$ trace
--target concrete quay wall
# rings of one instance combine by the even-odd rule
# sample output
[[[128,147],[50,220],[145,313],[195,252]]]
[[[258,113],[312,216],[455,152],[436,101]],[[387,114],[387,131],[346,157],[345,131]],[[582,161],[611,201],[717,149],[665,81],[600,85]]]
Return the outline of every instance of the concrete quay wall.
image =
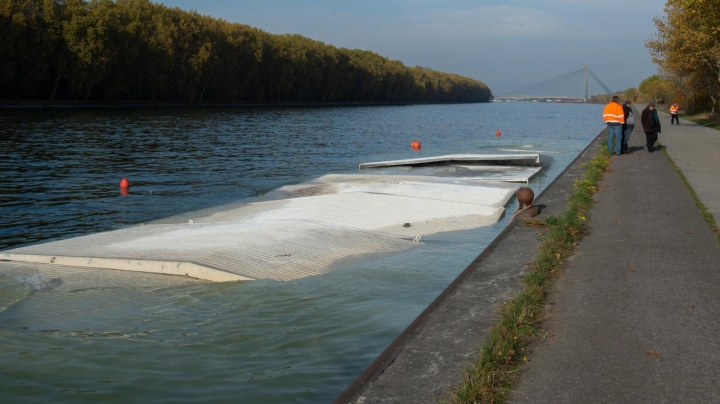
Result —
[[[534,259],[540,242],[537,229],[510,223],[467,267],[336,399],[333,403],[420,403],[435,402],[448,397],[461,380],[463,373],[477,356],[490,330],[496,321],[496,308],[521,290],[520,278],[526,273],[526,263]],[[562,213],[567,208],[567,197],[572,193],[574,180],[582,178],[583,164],[595,157],[607,132],[602,131],[548,187],[535,199],[534,204],[542,208],[541,218]]]

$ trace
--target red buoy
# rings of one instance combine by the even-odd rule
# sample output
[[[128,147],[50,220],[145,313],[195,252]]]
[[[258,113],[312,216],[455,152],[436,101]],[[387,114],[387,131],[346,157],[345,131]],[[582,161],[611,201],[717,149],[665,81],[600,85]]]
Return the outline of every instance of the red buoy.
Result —
[[[120,182],[120,184],[119,184],[121,188],[128,188],[130,187],[130,183],[127,178],[123,178]]]
[[[495,133],[496,137],[499,138],[501,137],[501,132],[498,128]]]
[[[421,149],[421,143],[418,141],[414,141],[410,144],[412,148],[412,149],[417,150]]]

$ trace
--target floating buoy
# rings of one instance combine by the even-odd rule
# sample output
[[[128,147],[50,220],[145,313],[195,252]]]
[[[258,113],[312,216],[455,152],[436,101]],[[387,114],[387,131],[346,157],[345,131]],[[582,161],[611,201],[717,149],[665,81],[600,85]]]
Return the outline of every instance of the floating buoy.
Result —
[[[414,141],[410,144],[412,148],[413,149],[417,150],[421,149],[421,143],[418,141]]]
[[[130,182],[126,179],[128,178],[123,178],[120,182],[120,194],[121,196],[125,196],[129,194],[129,192]]]
[[[495,134],[497,138],[500,138],[501,136],[501,132],[498,128],[498,130],[496,130]]]

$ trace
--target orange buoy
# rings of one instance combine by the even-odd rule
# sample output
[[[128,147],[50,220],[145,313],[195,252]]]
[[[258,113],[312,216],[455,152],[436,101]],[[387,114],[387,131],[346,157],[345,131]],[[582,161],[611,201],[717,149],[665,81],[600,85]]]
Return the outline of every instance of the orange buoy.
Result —
[[[130,187],[130,183],[127,178],[123,178],[120,182],[120,184],[119,184],[121,188],[128,188]]]
[[[421,149],[421,143],[418,141],[414,141],[410,144],[412,148],[413,149],[417,150]]]
[[[496,137],[499,138],[501,137],[501,132],[498,128],[495,133]]]

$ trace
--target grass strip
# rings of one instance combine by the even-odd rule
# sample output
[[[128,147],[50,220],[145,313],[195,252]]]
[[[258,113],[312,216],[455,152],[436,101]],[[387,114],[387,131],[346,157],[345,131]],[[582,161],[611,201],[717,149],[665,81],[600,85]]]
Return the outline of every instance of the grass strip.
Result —
[[[681,114],[678,115],[684,119],[685,119],[706,127],[712,128],[720,131],[720,119],[713,117],[708,113],[701,113],[693,115]]]
[[[680,168],[676,164],[668,153],[666,147],[661,147],[664,153],[674,170],[679,176],[694,200],[696,206],[704,220],[708,223],[716,235],[717,241],[720,245],[720,229],[718,226],[712,213],[708,211],[706,206],[700,199],[697,194]]]
[[[597,183],[608,169],[610,161],[606,141],[595,157],[584,165],[584,172],[582,180],[575,180],[566,211],[558,216],[551,216],[543,220],[527,220],[526,225],[546,228],[536,258],[529,266],[530,272],[523,277],[522,291],[512,299],[504,303],[499,310],[499,320],[491,330],[479,356],[470,369],[467,370],[463,382],[452,395],[449,403],[455,404],[476,403],[503,403],[515,377],[520,362],[527,361],[525,350],[528,345],[539,333],[548,290],[553,277],[559,266],[572,250],[582,236],[587,213],[593,204]]]

